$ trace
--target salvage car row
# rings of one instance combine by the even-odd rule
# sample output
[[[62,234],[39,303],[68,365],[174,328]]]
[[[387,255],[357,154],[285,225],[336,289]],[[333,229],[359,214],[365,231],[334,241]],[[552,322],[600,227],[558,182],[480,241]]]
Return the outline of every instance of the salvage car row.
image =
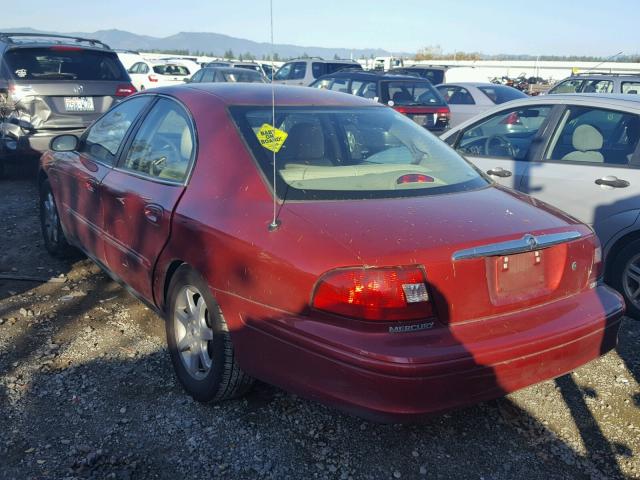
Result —
[[[444,133],[443,142],[428,132],[446,118],[441,95],[429,81],[410,76],[369,74],[356,69],[320,75],[314,88],[262,84],[193,82],[180,86],[147,89],[112,104],[84,131],[47,131],[51,149],[43,155],[38,175],[42,231],[47,249],[56,256],[77,247],[166,320],[167,342],[176,374],[186,391],[199,401],[218,401],[244,394],[256,378],[365,417],[388,421],[405,421],[499,396],[566,373],[614,348],[625,300],[606,281],[625,295],[631,314],[640,289],[636,195],[627,196],[637,162],[639,102],[588,96],[551,96],[505,103]],[[78,67],[65,60],[85,51],[112,58],[102,45],[64,39],[37,55],[33,64],[9,63],[13,89],[26,97],[24,77],[33,90],[53,79],[84,85]],[[75,96],[46,96],[62,120],[87,106],[80,92]],[[27,47],[8,42],[4,52]],[[555,190],[543,184],[548,178],[559,183]],[[456,92],[448,84],[442,92],[452,97]],[[580,177],[584,178],[567,189],[568,179]],[[124,89],[115,78],[108,88]],[[510,182],[507,186],[494,182],[491,177]],[[605,170],[618,165],[617,176]],[[482,94],[499,98],[498,90]]]

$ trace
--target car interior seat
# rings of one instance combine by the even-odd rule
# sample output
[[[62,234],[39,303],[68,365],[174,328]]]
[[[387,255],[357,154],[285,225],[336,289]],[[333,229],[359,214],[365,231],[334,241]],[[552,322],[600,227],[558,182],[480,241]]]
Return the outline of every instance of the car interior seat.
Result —
[[[193,149],[193,140],[190,129],[185,123],[181,134],[178,159],[174,156],[168,161],[166,165],[161,171],[158,176],[162,178],[182,181],[185,177],[191,157]]]
[[[600,151],[602,149],[604,141],[603,135],[593,126],[588,124],[582,124],[575,129],[572,136],[572,143],[574,150],[563,157],[563,160],[590,162],[604,162],[604,157]]]
[[[325,139],[320,125],[312,123],[296,123],[288,133],[288,136],[279,154],[279,158],[286,167],[306,165],[323,166],[331,166],[332,162],[325,158]]]
[[[399,91],[394,93],[392,99],[394,103],[401,102],[409,102],[413,101],[413,99],[412,95],[405,91]]]

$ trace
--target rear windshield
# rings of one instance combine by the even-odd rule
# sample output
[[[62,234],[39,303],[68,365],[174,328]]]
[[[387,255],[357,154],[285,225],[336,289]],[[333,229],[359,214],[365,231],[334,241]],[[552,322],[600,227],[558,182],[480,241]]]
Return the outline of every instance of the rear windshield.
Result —
[[[226,82],[255,83],[266,83],[261,74],[256,71],[239,68],[241,69],[235,68],[233,72],[228,70],[218,72],[218,76],[222,77],[222,80]]]
[[[280,198],[304,200],[381,198],[430,195],[476,189],[486,186],[488,182],[460,156],[443,142],[412,121],[392,109],[381,107],[357,108],[285,107],[276,109],[276,128],[289,134],[275,157],[277,190]],[[270,107],[232,107],[231,112],[238,127],[266,178],[273,183],[273,152],[262,146],[258,138],[261,130],[270,129],[272,115]]]
[[[394,105],[400,106],[445,105],[445,101],[429,81],[412,81],[396,81],[382,82],[381,89],[383,104],[393,100]]]
[[[405,74],[417,76],[424,78],[428,80],[434,85],[440,84],[444,82],[444,71],[439,69],[416,68],[416,69],[411,68],[405,69],[400,68],[391,70],[391,73],[398,74]]]
[[[154,73],[161,75],[182,75],[180,76],[191,75],[188,69],[181,65],[170,64],[162,65],[158,65],[153,67]]]
[[[86,80],[119,81],[128,82],[130,78],[115,53],[82,49],[75,47],[56,46],[43,48],[18,48],[9,50],[5,55],[7,66],[16,80]]]
[[[501,104],[510,101],[523,98],[527,98],[527,95],[520,91],[514,88],[506,86],[501,86],[497,85],[495,86],[478,86],[478,89],[484,93],[493,103],[497,104]]]

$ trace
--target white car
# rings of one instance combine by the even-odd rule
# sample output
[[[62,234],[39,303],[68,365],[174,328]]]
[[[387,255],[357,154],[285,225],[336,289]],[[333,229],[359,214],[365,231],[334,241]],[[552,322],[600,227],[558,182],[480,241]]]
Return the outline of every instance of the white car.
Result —
[[[133,84],[138,91],[163,86],[175,85],[184,83],[185,79],[190,77],[192,73],[185,65],[175,61],[165,61],[159,60],[155,61],[147,60],[142,60],[132,65],[128,70],[129,75]]]

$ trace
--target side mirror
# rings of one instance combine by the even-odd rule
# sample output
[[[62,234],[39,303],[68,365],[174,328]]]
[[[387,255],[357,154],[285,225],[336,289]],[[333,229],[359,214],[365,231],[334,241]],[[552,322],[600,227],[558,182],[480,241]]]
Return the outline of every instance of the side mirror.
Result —
[[[76,150],[78,145],[78,138],[74,135],[68,134],[64,134],[54,137],[51,141],[50,146],[50,150],[57,152],[67,152]]]
[[[188,77],[185,77],[183,80],[184,83],[190,83],[191,81],[192,80]]]

